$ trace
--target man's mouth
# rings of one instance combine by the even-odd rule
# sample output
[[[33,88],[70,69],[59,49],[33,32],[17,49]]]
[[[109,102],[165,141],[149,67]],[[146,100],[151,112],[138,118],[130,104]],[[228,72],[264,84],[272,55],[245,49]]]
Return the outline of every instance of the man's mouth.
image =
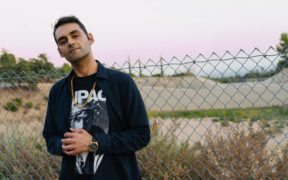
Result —
[[[69,52],[70,54],[75,52],[77,50],[81,48],[75,48],[73,49]]]

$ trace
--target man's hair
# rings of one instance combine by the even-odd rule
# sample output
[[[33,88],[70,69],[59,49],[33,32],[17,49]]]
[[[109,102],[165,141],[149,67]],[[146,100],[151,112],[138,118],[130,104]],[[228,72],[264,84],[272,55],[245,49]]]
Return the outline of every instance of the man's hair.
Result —
[[[88,33],[84,25],[83,24],[77,17],[73,16],[66,16],[59,18],[55,25],[54,24],[54,28],[53,35],[56,43],[57,45],[57,40],[55,34],[56,29],[61,26],[69,23],[75,23],[79,25],[82,30],[83,30],[87,37],[88,39]]]

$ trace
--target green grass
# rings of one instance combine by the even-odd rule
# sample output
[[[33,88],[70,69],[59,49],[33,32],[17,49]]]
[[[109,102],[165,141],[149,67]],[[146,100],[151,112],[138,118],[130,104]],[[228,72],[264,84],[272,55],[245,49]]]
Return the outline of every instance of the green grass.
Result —
[[[217,109],[207,110],[185,111],[152,111],[148,112],[149,118],[175,119],[184,118],[188,119],[207,118],[207,117],[212,118],[212,122],[219,122],[223,127],[229,126],[229,123],[237,123],[245,121],[252,123],[260,121],[266,130],[270,133],[280,133],[283,128],[288,125],[288,107],[282,106],[273,106],[271,107],[248,108],[228,109]]]
[[[185,111],[152,111],[148,112],[148,114],[150,118],[159,117],[164,119],[167,118],[200,118],[211,117],[218,118],[221,120],[228,120],[234,122],[238,122],[244,119],[251,119],[251,121],[256,121],[261,119],[265,119],[267,120],[271,119],[288,118],[288,107],[277,106],[273,106],[271,107],[252,108],[234,109],[221,109],[207,110]]]

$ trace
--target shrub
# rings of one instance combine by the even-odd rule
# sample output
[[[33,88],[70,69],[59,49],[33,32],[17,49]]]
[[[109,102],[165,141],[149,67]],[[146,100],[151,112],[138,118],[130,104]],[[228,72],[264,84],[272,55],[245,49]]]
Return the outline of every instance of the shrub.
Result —
[[[12,101],[8,101],[5,105],[4,108],[9,111],[16,112],[22,104],[23,102],[24,101],[20,98],[14,98],[16,99],[12,99]]]
[[[193,169],[194,168],[190,168],[191,164],[189,163],[195,160],[195,150],[186,143],[181,144],[177,144],[177,137],[168,135],[162,136],[158,131],[157,123],[153,123],[151,130],[152,134],[152,139],[149,145],[143,150],[138,152],[137,154],[141,170],[143,177],[147,179],[199,179],[199,177]],[[170,131],[175,131],[177,126],[174,126]]]
[[[17,98],[13,99],[13,102],[17,105],[15,106],[19,106],[18,107],[22,105],[23,101],[21,98]]]
[[[1,155],[0,158],[1,165],[0,166],[0,179],[56,179],[60,170],[60,157],[52,156],[48,154],[44,145],[43,138],[40,142],[37,138],[17,135],[18,136],[13,135],[9,138],[9,142],[7,142],[7,137],[0,133],[0,153],[5,155]]]
[[[24,108],[29,109],[31,109],[33,106],[33,102],[30,101],[28,102],[24,105]]]
[[[282,149],[280,158],[277,159],[276,162],[274,176],[277,177],[279,178],[277,179],[280,179],[284,177],[288,178],[288,143],[287,143],[285,148]]]
[[[186,143],[181,143],[177,141],[177,137],[173,136],[173,132],[179,127],[173,126],[175,129],[170,129],[171,134],[162,135],[159,131],[156,122],[151,127],[152,137],[150,144],[144,149],[137,153],[140,166],[143,177],[147,179],[268,179],[284,179],[288,177],[288,143],[286,148],[282,150],[282,153],[275,153],[268,151],[266,145],[267,141],[267,137],[264,130],[254,131],[251,127],[248,131],[235,127],[229,127],[222,129],[225,133],[216,135],[209,132],[204,140],[193,145]]]
[[[9,111],[16,112],[18,110],[18,106],[13,102],[9,101],[9,103],[8,101],[4,107],[5,109]]]
[[[196,162],[197,173],[205,179],[212,177],[218,179],[263,179],[270,178],[274,179],[288,177],[287,150],[288,150],[286,146],[286,155],[283,153],[282,157],[278,157],[280,155],[272,152],[268,152],[266,146],[267,142],[265,130],[256,131],[251,128],[250,127],[249,132],[230,127],[227,131],[228,136],[226,137],[219,135],[215,136],[210,133],[206,138],[205,144],[197,143],[196,147],[199,151]],[[278,163],[272,163],[278,159]]]

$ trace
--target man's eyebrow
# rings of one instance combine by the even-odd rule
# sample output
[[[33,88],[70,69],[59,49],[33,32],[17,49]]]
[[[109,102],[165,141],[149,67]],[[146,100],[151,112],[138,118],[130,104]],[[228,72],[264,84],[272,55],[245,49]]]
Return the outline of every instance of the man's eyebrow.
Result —
[[[79,30],[74,30],[70,32],[69,31],[69,35],[70,35],[80,32]],[[61,39],[65,38],[65,36],[62,36],[58,38],[57,41],[57,42]]]
[[[81,32],[78,30],[74,30],[69,33],[70,35],[76,33]]]

